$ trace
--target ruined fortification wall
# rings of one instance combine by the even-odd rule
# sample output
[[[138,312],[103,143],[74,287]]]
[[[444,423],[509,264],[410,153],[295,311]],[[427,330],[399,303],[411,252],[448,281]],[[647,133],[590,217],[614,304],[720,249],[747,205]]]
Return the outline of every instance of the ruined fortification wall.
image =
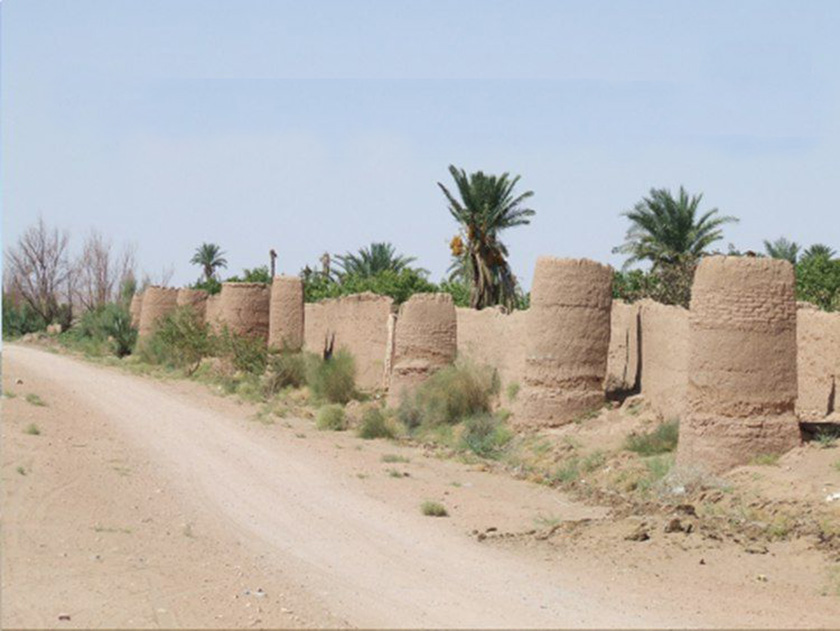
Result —
[[[304,347],[308,350],[319,354],[323,351],[325,340],[335,333],[335,350],[343,349],[352,354],[355,359],[357,374],[357,384],[360,388],[370,390],[384,387],[386,354],[390,352],[388,345],[388,321],[392,310],[393,300],[389,297],[366,292],[359,294],[306,304],[304,318]]]
[[[681,425],[678,458],[681,465],[700,466],[717,472],[744,463],[763,453],[782,453],[800,442],[798,421],[794,414],[797,390],[796,310],[793,267],[788,261],[760,258],[715,256],[702,259],[695,275],[689,319],[689,352],[688,411]]]
[[[212,332],[217,332],[220,330],[220,295],[218,294],[208,295],[205,305],[205,321]]]
[[[269,347],[297,351],[302,348],[304,337],[304,296],[302,280],[298,277],[276,276],[273,281],[271,289],[270,308]]]
[[[200,319],[205,319],[206,305],[208,296],[207,291],[187,288],[183,288],[178,290],[176,303],[178,307],[190,307]]]
[[[153,333],[159,320],[170,313],[176,308],[178,290],[173,288],[167,288],[155,286],[150,286],[144,291],[138,334],[140,338],[145,338]]]
[[[797,311],[797,362],[798,384],[797,412],[803,420],[818,420],[840,409],[840,395],[837,391],[840,387],[840,313],[828,313],[820,311],[813,305],[802,304]]]
[[[532,289],[526,339],[526,358],[523,385],[519,395],[516,422],[521,425],[536,426],[553,426],[571,422],[581,414],[600,406],[605,400],[603,384],[605,378],[609,344],[612,294],[612,268],[591,261],[540,257],[537,262]]]
[[[457,326],[457,355],[480,365],[484,364],[497,369],[503,386],[512,383],[520,383],[523,378],[526,354],[524,340],[526,332],[528,311],[515,311],[506,315],[501,309],[491,308],[480,310],[468,308],[456,308]]]
[[[639,303],[641,328],[640,335],[641,347],[639,372],[641,392],[653,408],[664,420],[682,419],[685,414],[687,403],[688,363],[689,352],[688,337],[688,310],[677,306],[664,305],[650,300],[644,300]]]
[[[639,343],[639,317],[640,307],[638,303],[629,304],[619,301],[613,301],[611,315],[611,329],[607,365],[607,374],[604,385],[607,392],[632,391],[637,385],[638,368],[640,352]]]
[[[451,295],[441,293],[433,294],[415,294],[400,307],[396,322],[394,341],[393,365],[388,396],[388,404],[394,406],[398,404],[403,395],[418,386],[436,371],[454,361],[457,351],[457,325],[456,312]]]
[[[231,333],[258,338],[268,341],[269,329],[269,314],[270,292],[269,287],[262,283],[223,283],[218,304],[218,320],[222,326],[227,326]]]
[[[129,310],[130,310],[131,326],[139,329],[142,309],[142,294],[133,294]]]

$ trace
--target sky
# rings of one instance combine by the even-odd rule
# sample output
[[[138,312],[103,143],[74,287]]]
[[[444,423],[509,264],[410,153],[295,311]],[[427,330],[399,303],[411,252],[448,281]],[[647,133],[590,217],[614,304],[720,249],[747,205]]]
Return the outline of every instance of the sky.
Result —
[[[805,245],[820,241],[840,250],[840,204],[835,193],[840,161],[840,1],[717,1],[359,0],[288,2],[277,0],[4,0],[0,6],[0,199],[4,250],[41,215],[49,225],[67,229],[77,250],[91,228],[111,236],[117,246],[135,243],[140,269],[155,278],[172,266],[174,285],[194,282],[201,272],[188,262],[199,243],[216,242],[226,251],[230,274],[268,262],[268,249],[278,251],[278,272],[295,274],[305,265],[316,265],[322,252],[343,253],[377,241],[389,241],[440,279],[451,261],[447,243],[458,231],[436,182],[451,183],[448,166],[521,176],[517,190],[532,190],[533,224],[503,233],[514,272],[528,288],[537,256],[586,257],[620,267],[624,260],[611,250],[622,242],[628,223],[622,216],[653,187],[704,193],[702,208],[740,217],[719,245],[761,250],[763,240],[784,236]]]

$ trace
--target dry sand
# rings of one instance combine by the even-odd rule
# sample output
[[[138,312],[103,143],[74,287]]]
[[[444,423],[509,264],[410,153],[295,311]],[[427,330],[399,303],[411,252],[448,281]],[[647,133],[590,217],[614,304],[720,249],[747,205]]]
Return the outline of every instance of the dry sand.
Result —
[[[6,344],[3,355],[3,386],[17,396],[3,401],[2,627],[310,627],[314,626],[421,627],[835,626],[840,618],[840,598],[818,595],[825,561],[815,552],[779,545],[770,554],[745,558],[724,547],[701,552],[625,541],[610,531],[607,509],[576,504],[557,491],[455,462],[426,457],[422,449],[359,439],[350,434],[313,431],[311,421],[291,419],[268,426],[253,420],[256,408],[216,396],[196,383],[152,380],[28,347]],[[604,523],[604,539],[584,541],[574,548],[543,545],[533,539],[478,542],[471,531],[527,532],[539,517],[563,520],[597,519]],[[426,499],[444,502],[452,515],[444,520],[422,516],[417,507]],[[383,463],[383,454],[402,454],[409,463]],[[26,401],[25,394],[36,393],[48,404],[42,408]],[[33,422],[42,430],[38,437],[23,432]]]

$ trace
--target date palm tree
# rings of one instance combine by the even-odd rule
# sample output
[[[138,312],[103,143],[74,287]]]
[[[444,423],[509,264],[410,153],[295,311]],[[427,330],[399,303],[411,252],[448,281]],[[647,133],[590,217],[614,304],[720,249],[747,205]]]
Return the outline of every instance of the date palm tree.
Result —
[[[630,220],[631,225],[626,234],[624,243],[612,251],[629,255],[624,267],[639,261],[651,261],[654,271],[663,266],[674,265],[691,265],[707,252],[708,246],[722,239],[723,235],[721,228],[724,224],[738,222],[737,218],[729,216],[718,216],[718,209],[714,208],[700,214],[698,210],[703,195],[690,195],[681,186],[676,197],[667,189],[651,189],[649,195],[636,204],[632,210],[622,214]]]
[[[219,245],[211,243],[202,243],[196,250],[190,262],[195,265],[201,266],[205,277],[205,281],[210,281],[214,276],[217,268],[227,268],[227,260],[222,256],[226,253],[222,251]]]
[[[804,251],[801,258],[803,260],[820,257],[830,260],[835,258],[836,252],[830,246],[823,244],[813,244]]]
[[[460,225],[460,234],[450,243],[455,259],[453,266],[469,282],[471,291],[470,306],[478,309],[499,304],[512,309],[516,301],[516,281],[507,260],[509,250],[499,238],[500,233],[509,228],[528,224],[535,211],[522,205],[526,200],[534,195],[532,191],[514,195],[514,190],[521,176],[510,177],[507,172],[499,176],[489,175],[479,171],[469,175],[463,170],[450,165],[449,171],[457,187],[458,199],[441,182],[437,183],[448,201],[450,214]]]
[[[772,258],[786,260],[795,265],[796,264],[800,248],[798,244],[783,237],[781,237],[771,242],[764,239],[764,245],[766,254]]]
[[[372,277],[384,271],[400,272],[414,262],[416,258],[398,254],[391,243],[383,242],[374,242],[369,246],[360,248],[356,254],[348,252],[344,255],[337,255],[335,258],[340,269],[340,275],[352,275],[362,277]]]

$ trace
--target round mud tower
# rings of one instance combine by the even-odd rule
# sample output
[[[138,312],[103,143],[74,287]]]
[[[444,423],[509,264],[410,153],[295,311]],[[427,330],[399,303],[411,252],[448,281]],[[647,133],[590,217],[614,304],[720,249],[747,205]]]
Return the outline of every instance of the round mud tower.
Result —
[[[134,294],[132,297],[129,308],[131,320],[131,326],[135,328],[139,329],[142,309],[142,294]]]
[[[218,320],[222,326],[226,326],[231,333],[244,336],[260,338],[267,342],[269,331],[269,314],[270,292],[269,287],[262,283],[223,283],[220,295]]]
[[[589,260],[563,259],[540,257],[536,263],[525,339],[526,355],[524,376],[515,421],[520,426],[555,426],[565,424],[602,405],[605,401],[604,387],[610,339],[613,268]]]
[[[139,327],[138,337],[143,338],[151,335],[154,331],[160,319],[167,315],[176,309],[177,305],[177,296],[178,290],[174,288],[167,288],[155,286],[150,286],[145,291],[143,295]]]
[[[455,307],[450,294],[416,294],[401,306],[397,317],[394,338],[394,350],[388,396],[388,404],[394,406],[399,403],[404,393],[418,386],[436,371],[454,361],[457,349],[457,324]]]
[[[304,296],[302,280],[298,277],[278,276],[273,279],[270,297],[270,313],[269,346],[275,348],[298,352],[303,347],[304,331]]]
[[[720,471],[745,463],[762,454],[779,454],[800,443],[799,423],[794,413],[797,390],[795,273],[790,262],[774,259],[716,256],[703,259],[697,269],[693,285],[689,321],[688,409],[680,430],[678,461],[681,466]]]
[[[202,321],[205,318],[206,306],[208,296],[207,291],[195,289],[183,288],[178,290],[177,301],[177,307],[190,307]]]

